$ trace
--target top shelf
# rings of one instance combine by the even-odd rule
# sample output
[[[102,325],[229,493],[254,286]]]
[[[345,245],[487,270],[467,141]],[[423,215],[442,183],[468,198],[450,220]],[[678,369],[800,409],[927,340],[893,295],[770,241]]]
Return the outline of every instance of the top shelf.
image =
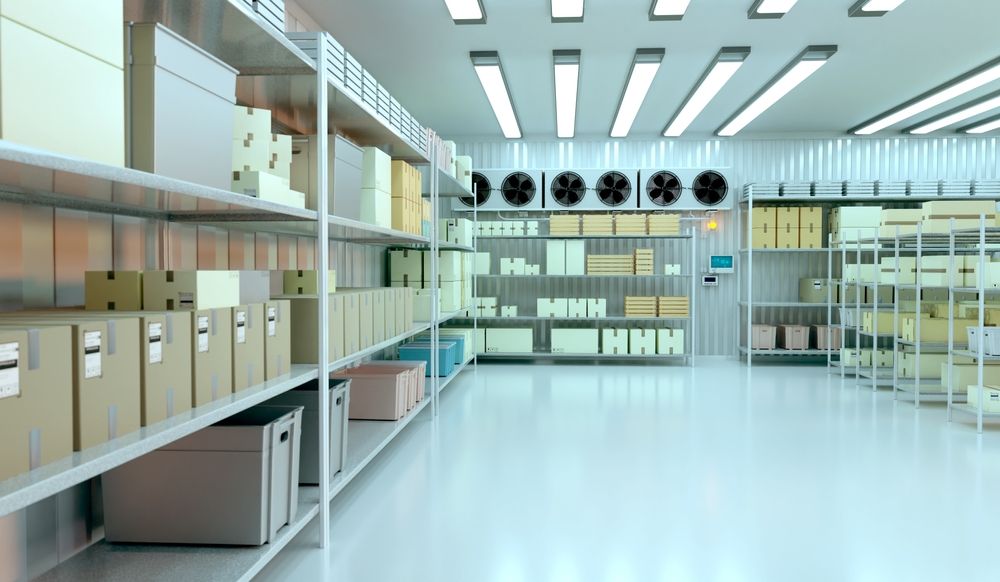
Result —
[[[439,198],[449,198],[472,197],[473,193],[469,190],[458,180],[453,176],[442,169],[438,168],[438,192]],[[429,190],[425,184],[423,194],[426,198],[430,196]]]
[[[514,236],[481,236],[477,237],[477,241],[522,239],[530,240],[535,239],[562,240],[642,240],[646,239],[659,240],[681,240],[692,239],[691,235],[556,235],[532,235],[528,236],[524,235],[518,235]]]

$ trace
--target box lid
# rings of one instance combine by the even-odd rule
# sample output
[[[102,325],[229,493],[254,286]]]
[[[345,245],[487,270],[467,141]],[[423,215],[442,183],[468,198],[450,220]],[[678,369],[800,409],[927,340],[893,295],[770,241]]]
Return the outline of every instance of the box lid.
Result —
[[[131,58],[127,65],[152,66],[161,68],[198,86],[235,105],[236,78],[238,71],[180,36],[159,23],[125,23],[125,43]]]

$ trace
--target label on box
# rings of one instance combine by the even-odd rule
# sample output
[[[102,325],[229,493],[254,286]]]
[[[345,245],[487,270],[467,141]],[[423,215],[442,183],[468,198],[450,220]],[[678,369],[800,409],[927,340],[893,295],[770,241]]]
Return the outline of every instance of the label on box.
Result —
[[[246,322],[247,316],[246,311],[238,311],[236,313],[236,341],[238,344],[242,344],[246,343]]]
[[[102,376],[101,347],[101,331],[84,332],[84,356],[85,379],[90,379]]]
[[[198,337],[197,346],[197,351],[200,353],[207,353],[209,350],[209,320],[208,316],[199,316],[197,323],[197,333]]]
[[[0,344],[0,399],[19,396],[20,394],[18,361],[19,363],[19,344],[15,342],[6,343]]]
[[[149,364],[155,364],[162,363],[162,323],[148,323],[148,330],[149,358]]]
[[[276,336],[277,308],[275,307],[268,307],[267,314],[267,318],[268,322],[267,327],[267,335],[271,337]]]
[[[194,305],[194,294],[190,292],[179,292],[179,303],[182,309],[193,309]]]

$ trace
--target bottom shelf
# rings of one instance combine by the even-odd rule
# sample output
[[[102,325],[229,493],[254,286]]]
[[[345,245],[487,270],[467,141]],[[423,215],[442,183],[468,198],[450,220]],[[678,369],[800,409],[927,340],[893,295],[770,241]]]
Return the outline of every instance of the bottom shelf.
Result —
[[[897,399],[910,400],[915,400],[918,392],[920,397],[921,402],[947,402],[948,398],[947,387],[942,387],[940,378],[936,379],[921,379],[919,387],[915,379],[908,378],[898,380],[896,385],[897,395]],[[964,403],[967,399],[967,395],[963,393],[955,393],[953,396],[953,403]]]
[[[100,580],[105,582],[142,580],[146,582],[160,580],[166,581],[187,580],[251,580],[299,533],[319,514],[319,488],[314,486],[301,486],[299,490],[298,509],[295,520],[279,531],[275,540],[271,543],[255,547],[150,545],[140,544],[113,544],[101,541],[35,580],[41,581],[74,582],[82,580]]]
[[[952,406],[952,409],[956,411],[965,413],[974,416],[978,416],[979,411],[977,406],[965,403],[960,403]],[[993,412],[983,410],[983,419],[1000,420],[1000,412]]]
[[[658,361],[685,360],[688,356],[684,354],[661,355],[657,354],[643,355],[621,354],[573,354],[542,352],[520,353],[505,353],[492,352],[478,355],[479,358],[516,359],[555,359],[578,360],[641,360]]]
[[[440,379],[438,390],[439,394],[448,385],[475,360],[476,356],[474,354],[461,364],[453,369],[452,373],[445,377]]]
[[[744,346],[740,346],[741,353],[755,355],[780,356],[826,356],[830,354],[839,354],[839,350],[820,350],[816,349],[800,350],[774,349],[749,349]]]

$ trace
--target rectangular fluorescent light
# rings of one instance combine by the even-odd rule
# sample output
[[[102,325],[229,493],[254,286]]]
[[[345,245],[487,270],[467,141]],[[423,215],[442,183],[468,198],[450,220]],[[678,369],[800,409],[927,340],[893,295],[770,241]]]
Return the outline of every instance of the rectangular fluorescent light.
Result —
[[[996,92],[982,98],[937,116],[915,127],[905,130],[909,133],[920,135],[924,135],[961,122],[971,118],[991,111],[1000,108],[1000,92]]]
[[[551,0],[551,16],[552,22],[582,22],[584,15],[584,0]]]
[[[801,53],[763,88],[736,114],[731,118],[717,131],[717,135],[726,137],[735,135],[760,115],[827,63],[829,59],[837,52],[837,47],[833,45],[808,47]]]
[[[981,134],[997,130],[1000,130],[1000,115],[976,122],[977,123],[959,129],[960,132],[964,132],[970,134]]]
[[[611,137],[620,138],[626,137],[630,131],[639,110],[657,73],[665,53],[665,49],[637,49],[628,76],[625,88],[621,96],[615,119],[610,133]]]
[[[849,8],[848,14],[852,17],[876,17],[884,15],[899,7],[905,0],[858,0],[854,5]]]
[[[750,47],[725,47],[718,53],[713,62],[705,72],[665,130],[663,136],[668,137],[679,137],[717,94],[743,64],[750,52]]]
[[[498,53],[494,51],[479,51],[470,53],[473,66],[505,137],[509,139],[519,139],[522,135],[503,72]]]
[[[1000,79],[1000,57],[933,89],[902,105],[881,115],[850,131],[858,135],[869,135],[887,128],[965,94],[994,81]]]
[[[575,128],[578,94],[581,54],[580,50],[557,50],[553,53],[557,130],[557,137],[566,139],[575,137]]]
[[[680,20],[684,16],[691,0],[653,0],[651,6],[649,16],[649,20]]]
[[[769,19],[780,18],[790,11],[792,7],[796,4],[797,0],[755,0],[748,11],[748,18],[755,19]]]
[[[453,21],[457,24],[485,24],[486,20],[486,13],[480,0],[444,0]]]

